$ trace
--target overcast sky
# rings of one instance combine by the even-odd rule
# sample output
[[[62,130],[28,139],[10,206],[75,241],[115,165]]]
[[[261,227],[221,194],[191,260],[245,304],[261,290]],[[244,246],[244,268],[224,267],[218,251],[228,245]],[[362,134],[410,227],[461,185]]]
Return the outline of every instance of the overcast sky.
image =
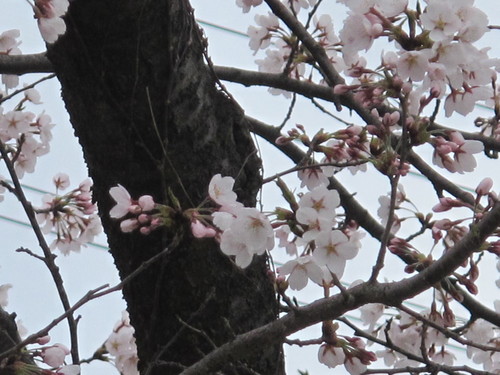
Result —
[[[40,329],[62,311],[48,272],[39,261],[26,255],[13,252],[17,247],[36,249],[36,241],[29,228],[14,221],[26,222],[17,202],[7,197],[0,205],[0,283],[12,283],[14,287],[10,293],[9,310],[17,313],[31,333]],[[51,180],[54,173],[63,172],[70,174],[72,183],[76,185],[87,176],[79,146],[75,138],[61,100],[57,81],[52,80],[39,85],[44,104],[30,109],[36,113],[47,112],[56,124],[51,153],[39,160],[36,174],[25,176],[23,183],[49,191],[53,191]],[[92,245],[68,257],[59,256],[58,260],[71,300],[75,301],[89,290],[106,283],[114,284],[118,281],[112,259],[106,252],[106,239],[102,236]],[[125,306],[120,295],[115,294],[89,304],[78,311],[83,316],[79,324],[82,358],[88,357],[104,342]],[[209,40],[209,51],[215,64],[256,70],[255,57],[247,46],[248,40],[240,35],[203,24]],[[43,52],[44,45],[39,35],[30,9],[26,2],[18,0],[3,0],[0,15],[0,32],[14,28],[21,29],[22,43],[20,47],[23,53]],[[287,113],[289,102],[281,97],[266,96],[266,89],[245,88],[239,85],[228,84],[229,89],[248,114],[271,124],[279,124]],[[245,15],[234,4],[234,0],[194,0],[195,15],[201,20],[242,32],[252,23],[255,12]],[[354,178],[348,173],[341,173],[341,179],[375,215],[378,197],[388,191],[384,179],[375,175]],[[312,375],[344,373],[344,369],[329,370],[316,362],[317,346],[293,352],[287,356],[289,374],[296,374],[295,369],[309,370]],[[297,107],[289,124],[299,123],[315,128],[338,129],[338,125],[326,116],[319,114],[308,101],[299,98]],[[346,271],[346,282],[367,276],[373,257],[375,242],[367,242],[359,257],[349,264]],[[291,166],[288,160],[260,139],[259,143],[264,159],[264,175],[268,176]],[[419,197],[431,196],[424,204],[426,208],[435,204],[432,188],[417,176],[409,176],[403,180],[406,191]],[[461,184],[474,188],[480,179],[499,169],[490,161],[486,161],[473,175],[453,176]],[[500,6],[497,0],[476,1],[490,17],[492,24],[500,24]],[[440,119],[444,124],[464,126],[472,131],[472,120],[479,115],[492,113],[478,107],[476,113],[466,118]],[[114,370],[107,364],[94,364],[83,368],[83,372],[90,375],[113,374]],[[278,192],[271,186],[265,188],[264,205],[271,210],[280,200]],[[391,280],[404,277],[399,260],[389,264],[384,276]],[[66,324],[61,324],[51,333],[55,341],[69,345]],[[301,301],[321,297],[321,289],[316,287],[296,294]],[[491,55],[499,58],[498,31],[493,31],[486,39],[484,47],[490,44],[496,46]],[[42,197],[39,192],[28,190],[28,196],[36,206]],[[340,29],[342,12],[336,11],[331,13],[334,18],[336,32]],[[497,278],[493,261],[486,265],[491,279]],[[21,77],[23,83],[30,83],[37,79],[39,74]],[[328,10],[339,7],[334,1],[328,0],[323,3]],[[311,338],[320,336],[319,326],[309,330]],[[486,277],[479,287],[488,292]],[[488,303],[493,302],[482,292],[481,297]],[[500,183],[497,176],[494,187],[498,192]],[[279,253],[275,253],[275,259],[286,260]],[[268,12],[263,5],[257,13]],[[6,103],[5,111],[10,109],[11,103]],[[1,166],[0,174],[7,175]],[[287,180],[296,183],[291,175]]]

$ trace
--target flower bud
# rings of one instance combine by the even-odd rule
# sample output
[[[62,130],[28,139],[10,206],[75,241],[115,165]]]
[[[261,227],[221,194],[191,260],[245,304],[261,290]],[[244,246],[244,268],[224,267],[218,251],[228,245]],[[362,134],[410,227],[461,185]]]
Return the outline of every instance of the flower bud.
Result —
[[[491,178],[487,177],[480,182],[475,190],[475,191],[479,196],[483,196],[488,194],[490,191],[493,185],[493,181]]]

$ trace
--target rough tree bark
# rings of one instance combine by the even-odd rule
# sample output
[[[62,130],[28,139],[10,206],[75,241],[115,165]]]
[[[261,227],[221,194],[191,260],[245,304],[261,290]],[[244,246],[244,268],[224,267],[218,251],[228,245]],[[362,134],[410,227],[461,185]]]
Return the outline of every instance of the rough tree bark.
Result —
[[[143,262],[168,247],[168,252],[161,260],[124,287],[123,291],[136,335],[141,373],[150,375],[179,373],[183,367],[194,363],[217,346],[229,341],[236,335],[274,320],[278,313],[272,282],[266,276],[265,258],[256,259],[244,272],[222,254],[213,240],[194,240],[189,231],[189,222],[179,214],[172,228],[147,235],[121,233],[118,224],[110,219],[108,213],[114,203],[109,195],[109,188],[120,183],[135,196],[151,194],[157,202],[172,203],[168,191],[172,191],[184,209],[197,206],[206,198],[208,181],[216,173],[235,176],[239,198],[247,205],[254,204],[260,181],[260,165],[241,110],[226,94],[216,88],[216,78],[203,61],[204,43],[187,0],[88,0],[72,2],[66,18],[68,30],[47,52],[62,86],[62,95],[86,160],[112,254],[121,277],[127,276]],[[224,374],[279,374],[283,372],[281,346],[257,348],[253,357],[219,365]]]

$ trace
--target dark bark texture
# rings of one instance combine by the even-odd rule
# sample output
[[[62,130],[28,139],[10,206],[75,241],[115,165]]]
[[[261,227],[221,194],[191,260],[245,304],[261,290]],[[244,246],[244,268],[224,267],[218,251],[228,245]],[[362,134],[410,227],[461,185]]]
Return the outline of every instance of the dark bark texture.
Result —
[[[66,18],[68,31],[48,52],[62,86],[62,95],[85,156],[110,248],[121,277],[126,277],[143,262],[169,246],[169,251],[163,258],[125,286],[123,291],[136,333],[141,374],[175,374],[237,335],[276,319],[277,305],[272,284],[266,275],[266,259],[257,257],[248,269],[241,270],[222,254],[214,240],[195,240],[190,234],[188,221],[180,214],[170,230],[159,230],[148,236],[120,233],[118,222],[110,220],[108,212],[114,204],[109,195],[109,188],[120,183],[135,196],[151,194],[157,202],[172,203],[168,191],[172,191],[184,209],[198,206],[207,196],[208,182],[215,173],[234,176],[239,197],[246,205],[253,205],[260,183],[260,164],[241,110],[229,97],[216,88],[214,75],[203,61],[204,43],[187,0],[77,0],[72,2]],[[254,356],[219,365],[223,374],[282,374],[281,346],[255,348]]]

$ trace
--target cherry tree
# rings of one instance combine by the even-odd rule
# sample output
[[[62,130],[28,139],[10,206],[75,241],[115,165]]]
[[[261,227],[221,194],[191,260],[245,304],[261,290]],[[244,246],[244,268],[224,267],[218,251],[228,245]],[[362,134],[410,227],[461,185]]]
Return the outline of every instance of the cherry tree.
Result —
[[[254,14],[254,23],[248,27],[248,47],[255,53],[256,71],[214,65],[207,50],[208,42],[195,20],[188,0],[160,1],[35,0],[30,6],[48,50],[41,54],[21,55],[19,30],[7,30],[0,35],[0,71],[5,90],[0,99],[0,152],[7,176],[0,179],[0,199],[9,193],[17,198],[39,243],[39,249],[17,249],[44,263],[52,278],[65,313],[27,337],[6,309],[9,284],[0,285],[0,373],[78,374],[84,362],[112,361],[121,374],[283,374],[285,360],[282,346],[314,346],[318,363],[354,374],[399,373],[498,374],[500,370],[500,301],[481,299],[479,283],[496,289],[494,277],[485,271],[485,264],[498,263],[500,207],[494,188],[496,173],[471,183],[471,192],[459,184],[456,176],[472,175],[478,166],[496,159],[500,146],[500,96],[496,81],[500,58],[478,45],[485,34],[498,32],[485,13],[470,0],[356,0],[331,3],[315,0],[235,0],[241,12]],[[37,72],[49,73],[61,83],[62,95],[91,177],[74,187],[64,172],[53,177],[55,194],[46,195],[40,203],[28,201],[21,184],[23,175],[36,172],[37,159],[50,152],[53,123],[48,113],[34,112],[41,100],[34,84],[19,88],[19,75]],[[56,256],[70,256],[100,233],[102,223],[121,280],[117,285],[98,287],[74,300],[66,292]],[[128,307],[91,359],[82,359],[79,349],[78,309],[91,301],[121,289]],[[288,106],[286,118],[277,126],[246,115],[223,82],[268,87],[270,97],[284,97]],[[266,155],[258,153],[250,134],[260,136],[294,163],[292,167],[266,176]],[[322,124],[290,123],[302,97],[324,118]],[[369,212],[350,181],[371,186],[379,210]],[[259,191],[273,184],[282,198],[276,208],[260,201]],[[70,339],[64,344],[51,342],[49,332],[66,320]],[[407,179],[416,172],[431,194],[415,194]],[[305,290],[317,290],[323,297],[301,305],[297,298]],[[292,335],[316,324],[322,332],[310,337]],[[345,19],[338,24],[332,20],[331,9],[345,9]],[[487,106],[486,114],[470,120],[477,105]],[[456,347],[466,351],[468,362],[455,358]],[[349,265],[356,263],[358,280],[348,277]],[[425,296],[423,309],[411,304],[417,296]],[[45,239],[49,232],[55,233],[55,241]]]

